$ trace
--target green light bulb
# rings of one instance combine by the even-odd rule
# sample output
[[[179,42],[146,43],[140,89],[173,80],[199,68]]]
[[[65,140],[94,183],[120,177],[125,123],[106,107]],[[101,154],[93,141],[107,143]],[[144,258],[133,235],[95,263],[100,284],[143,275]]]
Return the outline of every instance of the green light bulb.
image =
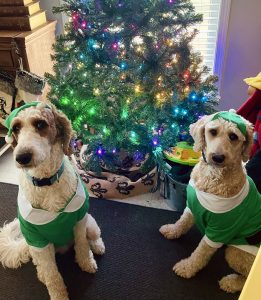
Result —
[[[93,108],[92,107],[89,111],[90,116],[91,115],[94,115],[95,113],[95,109]]]

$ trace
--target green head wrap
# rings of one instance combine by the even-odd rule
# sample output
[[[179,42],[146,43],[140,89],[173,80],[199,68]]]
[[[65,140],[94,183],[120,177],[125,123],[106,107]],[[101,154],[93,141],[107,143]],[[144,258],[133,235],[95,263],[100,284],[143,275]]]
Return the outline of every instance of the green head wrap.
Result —
[[[212,121],[221,118],[230,122],[232,122],[237,125],[238,128],[245,137],[247,133],[247,128],[245,122],[242,117],[237,114],[234,112],[228,111],[230,112],[224,111],[222,112],[217,113],[213,116]]]
[[[5,121],[4,124],[8,129],[8,131],[7,135],[5,139],[7,143],[11,143],[13,142],[12,135],[13,131],[11,127],[11,124],[14,118],[23,110],[30,107],[35,106],[37,106],[42,103],[40,102],[31,102],[13,110]],[[51,107],[50,106],[46,104],[45,107],[51,109]]]

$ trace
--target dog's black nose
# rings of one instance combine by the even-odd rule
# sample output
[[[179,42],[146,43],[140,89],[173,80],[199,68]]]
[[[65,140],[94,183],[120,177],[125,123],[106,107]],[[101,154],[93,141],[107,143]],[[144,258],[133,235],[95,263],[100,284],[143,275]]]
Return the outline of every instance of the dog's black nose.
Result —
[[[20,154],[19,153],[16,157],[16,160],[19,164],[24,165],[28,164],[31,161],[32,157],[32,153],[28,152]]]
[[[223,163],[225,159],[225,156],[223,155],[219,155],[215,154],[213,155],[212,156],[212,160],[216,163]]]

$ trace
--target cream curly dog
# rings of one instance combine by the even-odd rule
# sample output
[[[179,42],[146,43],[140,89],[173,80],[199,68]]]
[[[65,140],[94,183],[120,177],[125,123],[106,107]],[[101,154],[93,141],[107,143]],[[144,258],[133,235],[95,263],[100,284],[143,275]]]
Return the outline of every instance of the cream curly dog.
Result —
[[[222,112],[204,117],[190,127],[190,132],[195,142],[194,151],[202,151],[202,157],[199,163],[193,169],[190,182],[187,189],[187,206],[181,218],[174,224],[168,224],[161,227],[160,232],[168,239],[175,239],[186,233],[195,223],[204,236],[190,257],[182,260],[174,265],[173,269],[177,275],[186,278],[191,278],[206,265],[214,254],[223,244],[227,245],[225,257],[230,267],[238,273],[225,276],[219,282],[220,288],[227,292],[234,292],[241,291],[254,260],[261,240],[261,196],[257,191],[253,182],[246,174],[242,161],[247,161],[253,138],[253,129],[250,123],[232,112]]]
[[[6,124],[9,129],[8,142],[12,142],[14,149],[13,155],[17,166],[20,170],[19,181],[20,181],[18,199],[18,218],[0,229],[0,261],[5,267],[16,268],[31,258],[36,267],[39,280],[45,284],[52,300],[68,300],[67,289],[56,265],[55,250],[66,251],[73,242],[76,256],[76,260],[82,270],[91,273],[96,273],[97,267],[93,253],[102,255],[106,250],[100,235],[100,229],[92,216],[87,213],[89,204],[87,191],[75,171],[66,155],[70,155],[70,143],[72,132],[71,124],[65,115],[59,111],[52,105],[37,102],[33,102],[13,111]]]

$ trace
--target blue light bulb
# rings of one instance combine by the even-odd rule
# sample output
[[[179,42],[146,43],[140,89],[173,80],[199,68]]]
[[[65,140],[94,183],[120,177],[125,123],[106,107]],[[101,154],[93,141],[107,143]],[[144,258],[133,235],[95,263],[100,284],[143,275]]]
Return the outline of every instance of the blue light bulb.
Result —
[[[123,71],[124,70],[127,68],[127,63],[123,61],[120,63],[120,67]]]

